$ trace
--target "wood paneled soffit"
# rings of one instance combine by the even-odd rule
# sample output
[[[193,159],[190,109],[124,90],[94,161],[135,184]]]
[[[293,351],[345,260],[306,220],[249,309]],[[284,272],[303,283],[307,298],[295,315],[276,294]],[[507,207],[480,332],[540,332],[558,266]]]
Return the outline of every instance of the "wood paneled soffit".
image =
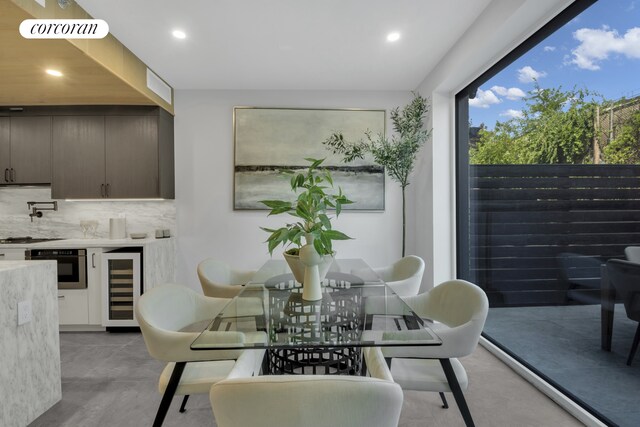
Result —
[[[74,39],[64,40],[24,39],[17,30],[24,19],[88,19],[92,18],[79,6],[73,2],[65,9],[61,9],[55,0],[47,0],[44,8],[33,0],[0,0],[0,105],[7,106],[38,105],[158,105],[173,114],[173,106],[147,88],[147,66],[113,36],[109,35],[103,39]],[[45,69],[56,69],[64,73],[62,77],[56,78],[45,73]]]

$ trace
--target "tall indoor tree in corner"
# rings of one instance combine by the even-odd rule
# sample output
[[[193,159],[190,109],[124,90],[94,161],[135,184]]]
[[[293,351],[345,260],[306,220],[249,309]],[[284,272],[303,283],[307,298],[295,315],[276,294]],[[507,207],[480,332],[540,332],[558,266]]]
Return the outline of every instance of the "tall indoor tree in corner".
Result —
[[[343,155],[343,162],[348,163],[356,159],[362,159],[367,153],[371,154],[375,162],[384,167],[387,173],[392,179],[400,184],[402,191],[402,256],[405,257],[406,235],[406,187],[410,184],[409,177],[413,170],[418,151],[431,134],[431,130],[423,129],[424,119],[430,108],[429,100],[414,93],[414,99],[401,110],[397,106],[390,114],[395,133],[390,139],[384,134],[373,135],[370,131],[365,133],[366,139],[355,141],[346,141],[341,132],[335,132],[323,142],[332,152]]]

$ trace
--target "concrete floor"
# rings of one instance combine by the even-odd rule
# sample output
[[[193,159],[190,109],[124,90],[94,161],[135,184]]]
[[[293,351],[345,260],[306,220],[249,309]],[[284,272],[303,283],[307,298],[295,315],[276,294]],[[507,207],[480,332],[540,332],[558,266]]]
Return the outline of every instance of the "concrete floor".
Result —
[[[140,334],[136,333],[111,334],[107,333],[61,333],[62,386],[63,396],[61,401],[32,423],[31,426],[51,427],[55,426],[82,427],[105,426],[147,426],[151,425],[161,398],[157,390],[157,381],[164,364],[150,358]],[[583,425],[482,348],[478,347],[473,355],[462,360],[469,374],[470,385],[465,395],[477,426],[559,427]],[[399,425],[404,427],[433,426],[464,426],[452,396],[448,396],[450,409],[442,409],[437,393],[429,393],[408,391],[405,395],[404,404]],[[164,425],[168,427],[216,426],[207,395],[191,396],[184,414],[178,412],[180,397],[175,397]]]
[[[600,340],[600,305],[537,307],[491,308],[483,331],[495,340],[606,417],[614,424],[623,427],[637,427],[640,422],[640,353],[630,367],[626,362],[638,323],[628,319],[621,303],[617,304],[614,318],[612,348],[611,352],[602,350]]]

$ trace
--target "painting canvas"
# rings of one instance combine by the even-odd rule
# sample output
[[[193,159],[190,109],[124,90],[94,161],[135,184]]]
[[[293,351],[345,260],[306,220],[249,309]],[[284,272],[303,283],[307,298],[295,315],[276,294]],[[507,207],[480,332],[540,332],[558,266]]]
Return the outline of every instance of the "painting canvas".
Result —
[[[355,210],[384,210],[384,170],[369,157],[346,164],[342,160],[342,155],[333,154],[321,143],[334,132],[342,132],[347,140],[356,141],[363,138],[366,130],[374,134],[385,133],[385,110],[295,109],[236,107],[234,113],[235,162],[234,179],[234,210],[267,209],[258,201],[271,199],[292,200],[296,197],[290,190],[289,177],[280,173],[282,169],[305,169],[309,163],[304,158],[326,159],[323,164],[332,174],[337,192],[338,185],[354,203],[343,208]]]

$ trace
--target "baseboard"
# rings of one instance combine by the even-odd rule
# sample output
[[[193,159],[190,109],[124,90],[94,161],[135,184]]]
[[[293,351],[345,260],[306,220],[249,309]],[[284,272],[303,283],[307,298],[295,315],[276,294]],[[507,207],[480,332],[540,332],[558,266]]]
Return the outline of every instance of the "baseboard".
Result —
[[[485,338],[481,336],[480,343],[482,346],[508,366],[523,378],[560,406],[566,411],[588,427],[608,427],[603,423],[583,408],[524,366]]]
[[[105,332],[105,327],[98,325],[59,325],[59,332]]]
[[[112,333],[127,333],[136,332],[140,333],[141,332],[140,327],[135,326],[131,326],[123,327],[122,326],[116,327],[108,327],[110,326],[106,327],[106,331]]]

